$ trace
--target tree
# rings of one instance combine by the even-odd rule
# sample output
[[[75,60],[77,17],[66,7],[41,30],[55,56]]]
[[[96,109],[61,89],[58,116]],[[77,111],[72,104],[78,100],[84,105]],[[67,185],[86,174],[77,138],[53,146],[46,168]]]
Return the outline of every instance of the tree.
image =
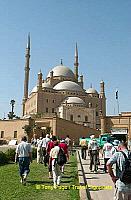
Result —
[[[12,99],[10,102],[11,106],[11,112],[9,112],[8,117],[10,119],[12,119],[17,116],[14,114],[14,110],[15,100]]]
[[[32,132],[33,130],[33,126],[29,125],[25,125],[23,128],[27,136],[27,137],[28,142],[30,138],[31,139]]]

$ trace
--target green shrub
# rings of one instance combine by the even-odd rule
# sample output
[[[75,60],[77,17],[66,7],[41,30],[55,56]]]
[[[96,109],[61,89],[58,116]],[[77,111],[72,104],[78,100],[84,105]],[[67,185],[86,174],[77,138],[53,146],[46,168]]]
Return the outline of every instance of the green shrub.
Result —
[[[1,151],[0,152],[0,165],[2,165],[8,163],[9,160],[8,159],[6,155],[6,154]]]
[[[11,149],[9,149],[5,152],[6,156],[10,162],[11,161],[14,162],[15,160],[15,149],[9,148]]]
[[[33,146],[32,151],[32,159],[36,159],[37,157],[37,148],[34,148]]]

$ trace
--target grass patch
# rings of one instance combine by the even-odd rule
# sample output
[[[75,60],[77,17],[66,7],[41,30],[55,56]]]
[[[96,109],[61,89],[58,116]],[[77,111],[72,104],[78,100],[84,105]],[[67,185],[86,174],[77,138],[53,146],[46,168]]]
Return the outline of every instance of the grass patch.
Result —
[[[41,164],[38,165],[34,160],[29,169],[31,170],[27,181],[27,185],[25,186],[21,185],[18,170],[18,165],[14,164],[9,164],[2,166],[0,166],[0,181],[1,179],[0,188],[0,200],[24,200],[22,199],[31,200],[37,200],[35,199],[44,200],[42,199],[57,200],[61,199],[64,200],[79,200],[79,190],[69,189],[70,186],[75,185],[79,185],[77,173],[77,167],[76,156],[71,156],[71,158],[69,164],[66,164],[65,169],[65,173],[62,177],[61,186],[66,187],[68,188],[64,190],[61,188],[54,190],[53,187],[53,181],[49,179],[48,178],[48,169]]]

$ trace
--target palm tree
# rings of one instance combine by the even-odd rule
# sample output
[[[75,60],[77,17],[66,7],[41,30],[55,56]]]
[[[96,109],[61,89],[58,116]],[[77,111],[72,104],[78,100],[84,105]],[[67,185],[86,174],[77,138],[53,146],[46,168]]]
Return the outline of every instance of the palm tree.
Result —
[[[13,119],[16,115],[14,114],[14,110],[15,100],[13,98],[10,102],[11,106],[11,112],[9,112],[8,117],[9,119]]]
[[[11,111],[13,114],[14,112],[14,108],[15,100],[12,99],[10,102],[12,110],[11,108]]]

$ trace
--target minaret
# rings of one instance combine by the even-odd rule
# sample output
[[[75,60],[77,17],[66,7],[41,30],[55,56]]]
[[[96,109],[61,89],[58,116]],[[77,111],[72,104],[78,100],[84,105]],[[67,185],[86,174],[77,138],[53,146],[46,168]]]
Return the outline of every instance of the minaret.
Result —
[[[100,83],[100,96],[101,98],[105,97],[105,91],[104,87],[104,83],[103,79]]]
[[[80,84],[83,89],[83,75],[80,75]]]
[[[23,117],[25,113],[25,102],[27,101],[28,97],[28,92],[29,78],[29,72],[30,68],[29,67],[30,53],[30,34],[28,34],[28,38],[26,50],[25,59],[26,57],[25,64],[25,75],[24,86],[24,90],[23,105]]]
[[[40,72],[38,74],[38,84],[37,85],[38,91],[41,91],[42,89],[42,73],[40,69]]]
[[[105,91],[104,87],[104,83],[103,79],[100,83],[100,92],[99,96],[100,104],[100,112],[101,116],[106,116],[106,102]]]
[[[76,81],[77,83],[78,81],[78,65],[79,67],[78,59],[78,55],[77,42],[76,45],[75,52],[75,56],[74,69],[74,73]]]

